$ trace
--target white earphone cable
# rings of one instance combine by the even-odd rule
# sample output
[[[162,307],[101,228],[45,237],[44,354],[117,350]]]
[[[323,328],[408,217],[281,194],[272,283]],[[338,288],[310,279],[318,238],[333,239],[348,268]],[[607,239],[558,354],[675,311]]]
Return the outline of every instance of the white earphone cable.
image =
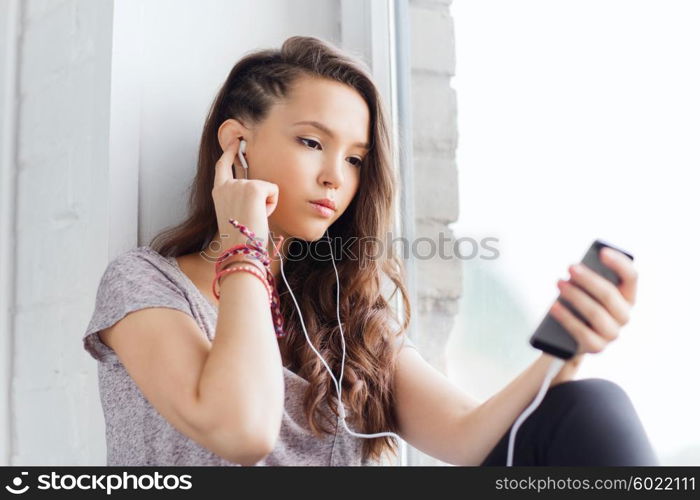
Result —
[[[368,434],[358,433],[351,430],[346,423],[346,415],[344,406],[342,402],[342,385],[346,348],[342,326],[339,313],[339,302],[340,286],[339,277],[333,255],[332,244],[326,230],[326,237],[329,243],[332,262],[336,277],[336,312],[338,324],[340,330],[342,347],[343,352],[341,360],[341,367],[339,379],[336,379],[332,371],[322,356],[313,345],[308,335],[299,306],[284,273],[283,259],[280,254],[280,269],[282,277],[287,287],[296,307],[307,342],[311,348],[321,361],[330,375],[334,383],[338,397],[338,407],[341,421],[348,433],[357,437],[366,438],[373,438],[386,436],[401,439],[399,435],[391,432],[383,432]]]
[[[542,400],[548,388],[552,378],[558,373],[566,361],[560,358],[555,358],[552,362],[548,369],[539,391],[533,402],[523,412],[516,420],[512,427],[510,432],[506,466],[511,467],[513,464],[513,452],[515,440],[515,436],[519,427],[530,414],[535,410]]]

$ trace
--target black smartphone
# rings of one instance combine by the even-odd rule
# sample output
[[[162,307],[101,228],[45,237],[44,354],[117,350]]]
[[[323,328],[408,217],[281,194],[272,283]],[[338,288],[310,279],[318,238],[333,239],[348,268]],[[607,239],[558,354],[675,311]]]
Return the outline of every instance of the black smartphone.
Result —
[[[578,343],[559,322],[548,313],[536,329],[529,342],[534,347],[554,356],[564,359],[570,359],[575,355],[578,348]],[[596,239],[589,248],[581,261],[582,264],[610,281],[617,286],[621,280],[613,270],[602,264],[599,257],[599,253],[602,248],[607,247],[620,251],[633,260],[633,256],[628,252],[601,239]],[[590,327],[590,323],[567,301],[559,295],[558,300],[578,318]]]

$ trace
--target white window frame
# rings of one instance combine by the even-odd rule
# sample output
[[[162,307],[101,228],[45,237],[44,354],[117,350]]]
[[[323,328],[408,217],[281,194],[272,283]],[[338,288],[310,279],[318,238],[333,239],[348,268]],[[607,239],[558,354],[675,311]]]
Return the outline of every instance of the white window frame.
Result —
[[[14,324],[13,320],[15,307],[14,299],[15,281],[15,241],[17,163],[16,159],[18,100],[17,80],[19,41],[21,31],[20,0],[0,0],[0,12],[6,13],[1,19],[0,30],[0,201],[0,289],[0,367],[0,426],[0,465],[11,465],[12,441],[12,397],[11,388],[14,344],[13,340]]]
[[[344,49],[362,57],[369,66],[384,101],[390,118],[392,139],[394,147],[392,160],[397,169],[400,199],[395,208],[395,226],[392,230],[395,238],[402,237],[412,241],[414,233],[413,185],[410,82],[411,77],[410,60],[410,42],[408,0],[341,0],[341,44]],[[408,280],[409,299],[412,305],[416,303],[415,278],[415,268],[410,259],[405,262]],[[410,465],[407,442],[401,440],[399,444],[399,465]],[[393,306],[403,322],[405,311],[397,293],[393,300]],[[400,136],[406,142],[399,148]],[[409,337],[413,336],[409,327]]]

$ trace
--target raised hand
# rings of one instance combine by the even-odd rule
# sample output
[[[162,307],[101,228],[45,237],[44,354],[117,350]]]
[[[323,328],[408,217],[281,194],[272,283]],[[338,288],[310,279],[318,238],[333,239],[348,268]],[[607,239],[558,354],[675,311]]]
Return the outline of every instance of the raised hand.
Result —
[[[214,203],[219,231],[224,247],[228,248],[237,243],[246,242],[247,238],[229,223],[229,219],[237,220],[253,231],[263,248],[267,248],[269,227],[267,219],[274,211],[277,205],[279,193],[279,189],[276,184],[266,181],[255,179],[236,179],[233,175],[234,160],[241,140],[236,137],[224,150],[222,155],[217,162],[212,195]]]
[[[584,265],[578,264],[568,267],[571,275],[569,280],[559,280],[557,284],[563,298],[571,304],[588,322],[590,326],[578,318],[557,300],[549,311],[552,315],[577,341],[579,345],[577,356],[586,353],[598,353],[619,336],[621,327],[629,322],[631,309],[635,303],[638,278],[632,260],[619,251],[609,248],[602,248],[600,255],[601,262],[617,273],[621,280],[620,284],[616,286]]]

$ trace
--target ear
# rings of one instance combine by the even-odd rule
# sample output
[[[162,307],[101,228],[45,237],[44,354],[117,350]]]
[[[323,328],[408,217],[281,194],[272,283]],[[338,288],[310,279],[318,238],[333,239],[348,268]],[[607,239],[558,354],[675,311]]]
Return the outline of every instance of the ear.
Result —
[[[227,147],[239,137],[247,136],[248,129],[237,120],[232,118],[224,121],[220,126],[218,130],[218,139],[221,149],[223,150]]]

